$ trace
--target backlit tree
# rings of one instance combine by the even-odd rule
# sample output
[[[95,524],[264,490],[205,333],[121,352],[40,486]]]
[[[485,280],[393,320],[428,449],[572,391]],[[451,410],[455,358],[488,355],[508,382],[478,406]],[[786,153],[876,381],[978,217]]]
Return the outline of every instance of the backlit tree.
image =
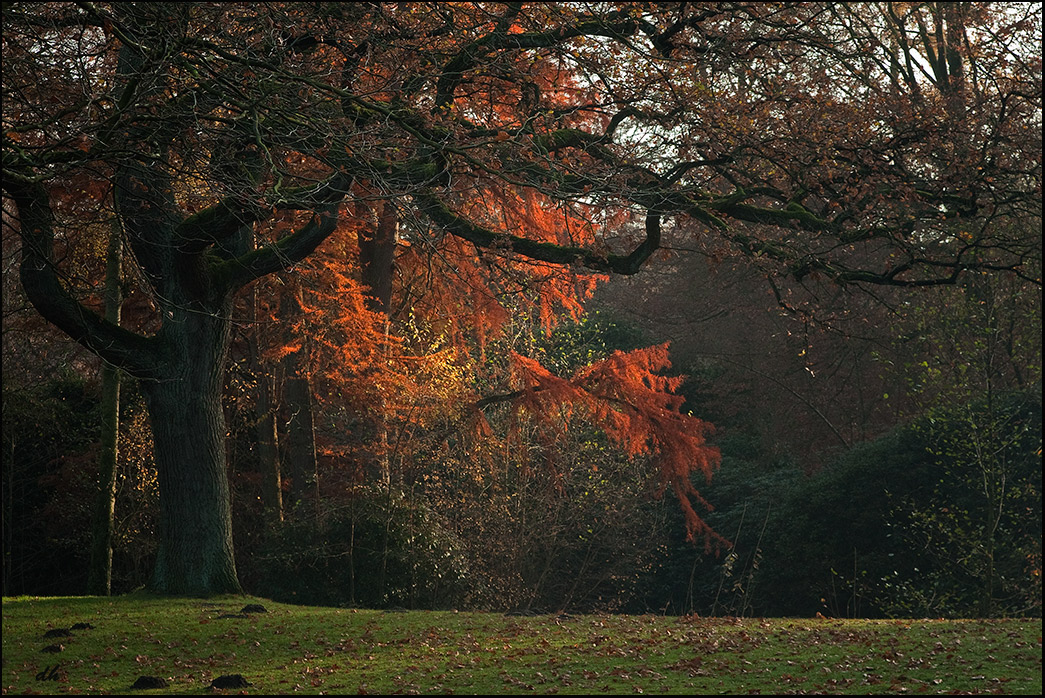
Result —
[[[911,286],[952,283],[969,269],[1015,273],[1040,284],[1040,237],[1011,236],[1002,221],[1040,212],[1040,9],[1039,5],[759,3],[406,3],[386,4],[8,3],[3,10],[3,157],[5,220],[22,235],[22,283],[39,312],[80,343],[142,381],[153,425],[161,495],[161,532],[153,588],[168,593],[235,591],[221,396],[235,293],[258,279],[301,263],[364,203],[398,206],[412,248],[442,254],[453,248],[467,264],[442,268],[463,275],[533,263],[545,274],[536,294],[578,271],[632,274],[661,247],[688,243],[713,254],[757,257],[768,275],[845,284]],[[140,284],[152,297],[156,314],[138,327],[120,328],[83,305],[57,251],[80,230],[84,211],[111,203],[118,211]],[[620,376],[610,363],[567,382],[521,362],[520,377],[535,401],[581,388],[594,396]],[[606,418],[624,433],[640,425],[620,395],[600,394]],[[660,440],[656,448],[694,458],[691,445]]]

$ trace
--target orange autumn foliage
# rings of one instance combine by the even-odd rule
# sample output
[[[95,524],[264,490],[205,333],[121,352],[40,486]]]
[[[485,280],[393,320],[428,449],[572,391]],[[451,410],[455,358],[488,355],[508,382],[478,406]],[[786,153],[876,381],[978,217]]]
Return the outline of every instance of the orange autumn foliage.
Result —
[[[772,281],[780,304],[802,311],[781,281],[815,292],[820,285],[920,287],[958,283],[975,272],[1008,273],[1040,287],[1040,236],[1024,233],[1040,216],[1040,5],[745,3],[639,3],[102,3],[8,3],[4,15],[4,208],[23,241],[22,284],[41,315],[102,359],[141,379],[156,428],[156,457],[167,478],[155,588],[169,593],[238,591],[227,490],[221,375],[228,361],[233,295],[270,274],[329,284],[330,292],[299,284],[283,313],[273,292],[268,310],[299,329],[278,341],[292,373],[300,356],[328,399],[356,408],[371,400],[405,424],[464,393],[457,378],[433,392],[431,376],[467,369],[509,318],[539,316],[547,329],[560,311],[576,312],[587,283],[572,270],[635,275],[658,249],[695,249],[724,260],[748,260]],[[628,452],[653,454],[685,503],[695,497],[682,473],[709,461],[699,444],[682,438],[669,390],[642,359],[596,365],[565,380],[586,390],[573,393],[532,365],[530,373],[604,423]],[[75,262],[54,246],[83,226],[79,210],[97,210],[99,220],[119,219],[144,292],[155,304],[150,320],[130,331],[100,317],[70,292]],[[396,346],[367,308],[354,265],[353,238],[371,222],[353,212],[353,205],[392,202],[403,223],[397,308],[414,313],[392,317],[431,339]],[[98,209],[88,188],[61,187],[86,175],[120,190]],[[337,229],[345,236],[327,262],[303,265]],[[422,365],[434,346],[441,351],[412,389],[408,365]],[[64,193],[78,206],[58,205]]]
[[[514,396],[513,409],[525,411],[549,421],[564,419],[567,424],[575,410],[582,410],[588,419],[603,430],[629,457],[650,456],[657,466],[662,482],[661,491],[670,486],[676,495],[684,512],[689,539],[703,537],[707,549],[715,545],[728,545],[727,541],[711,529],[695,511],[694,501],[710,511],[711,506],[693,486],[691,476],[698,471],[708,481],[722,460],[718,448],[707,444],[707,436],[714,430],[711,424],[680,411],[684,399],[675,393],[683,379],[659,374],[671,367],[667,343],[628,352],[615,351],[608,357],[581,368],[567,379],[553,374],[532,358],[511,352],[514,379],[523,387]]]
[[[276,291],[297,294],[298,315],[283,316],[283,338],[268,350],[270,360],[300,352],[317,399],[333,412],[350,403],[355,413],[379,411],[391,435],[391,450],[436,427],[461,429],[468,421],[460,408],[485,402],[475,381],[488,345],[519,313],[537,318],[539,327],[547,333],[564,313],[576,318],[583,311],[582,300],[601,277],[577,277],[567,268],[478,254],[471,244],[452,237],[444,239],[436,254],[424,254],[422,247],[399,242],[394,306],[410,309],[391,318],[366,307],[367,290],[359,281],[357,235],[365,224],[357,217],[353,226],[343,225],[312,257],[292,272],[293,282],[278,282]],[[714,427],[682,410],[683,398],[676,394],[683,377],[662,375],[671,367],[667,344],[626,352],[617,351],[564,377],[556,376],[533,357],[515,350],[507,351],[508,374],[502,379],[490,375],[483,380],[509,380],[512,384],[511,411],[543,422],[549,431],[570,429],[570,420],[583,420],[604,431],[628,458],[647,457],[654,463],[661,480],[660,494],[670,488],[680,502],[690,539],[702,539],[706,547],[729,544],[709,527],[696,510],[712,508],[692,484],[696,473],[708,481],[720,462],[719,450],[706,442]],[[517,220],[531,231],[556,230],[563,217],[546,212],[537,197],[509,199],[502,193],[488,197],[489,212],[499,211],[506,227]],[[350,439],[327,439],[320,445],[331,462],[354,457]],[[493,428],[480,416],[470,423],[489,439]]]

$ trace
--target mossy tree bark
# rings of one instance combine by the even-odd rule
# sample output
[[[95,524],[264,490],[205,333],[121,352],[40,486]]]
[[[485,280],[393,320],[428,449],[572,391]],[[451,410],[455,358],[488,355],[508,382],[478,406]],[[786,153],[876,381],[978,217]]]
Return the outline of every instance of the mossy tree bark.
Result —
[[[160,492],[159,546],[152,584],[154,591],[173,594],[203,594],[240,591],[234,559],[225,447],[226,430],[221,402],[226,354],[228,349],[230,303],[207,312],[180,310],[166,326],[167,340],[175,350],[161,379],[143,382],[153,433]]]

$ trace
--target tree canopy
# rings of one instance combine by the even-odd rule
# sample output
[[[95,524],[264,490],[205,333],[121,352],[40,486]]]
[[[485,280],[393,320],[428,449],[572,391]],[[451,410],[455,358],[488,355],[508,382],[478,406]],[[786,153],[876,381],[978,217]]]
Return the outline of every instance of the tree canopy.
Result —
[[[345,226],[376,237],[383,216],[398,219],[390,243],[432,260],[429,268],[464,281],[501,284],[471,310],[495,316],[501,299],[524,292],[546,303],[575,307],[586,274],[635,274],[656,251],[695,247],[714,260],[736,255],[755,260],[786,304],[779,281],[906,287],[952,284],[969,272],[1008,273],[1040,286],[1041,126],[1041,9],[1035,4],[927,3],[344,3],[5,3],[3,50],[4,221],[20,233],[24,291],[42,315],[84,346],[142,381],[156,438],[164,532],[153,586],[165,592],[235,589],[220,401],[235,292],[266,275],[293,268]],[[117,220],[133,258],[138,289],[154,310],[132,325],[106,322],[88,296],[93,272],[68,253],[76,237],[98,236],[96,222]],[[622,433],[633,428],[627,400],[612,392],[612,362],[578,373],[570,388],[539,366],[519,361],[519,388],[532,401],[552,395],[601,396]],[[652,438],[668,456],[668,479],[688,502],[690,468],[710,469],[714,459],[696,443]],[[385,280],[367,264],[369,243],[359,242],[365,280],[376,297]],[[645,401],[649,411],[678,418],[677,402]],[[629,377],[631,392],[668,389]],[[664,363],[648,354],[647,371]]]

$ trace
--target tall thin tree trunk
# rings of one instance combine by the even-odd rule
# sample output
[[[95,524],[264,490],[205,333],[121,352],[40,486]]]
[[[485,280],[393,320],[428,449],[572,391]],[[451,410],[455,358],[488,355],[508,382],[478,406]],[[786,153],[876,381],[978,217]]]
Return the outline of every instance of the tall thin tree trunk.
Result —
[[[99,485],[92,525],[92,545],[87,590],[90,595],[111,595],[113,546],[112,544],[115,507],[119,425],[120,393],[120,370],[104,361],[101,373],[102,391],[100,410],[101,432],[101,453],[99,459]],[[122,232],[118,218],[114,217],[108,245],[104,295],[105,319],[119,326],[122,302],[121,288]]]
[[[287,355],[284,359],[283,405],[286,429],[283,452],[284,472],[289,473],[291,480],[290,496],[291,506],[306,509],[305,514],[318,515],[318,473],[311,385],[307,372],[302,350]],[[299,286],[286,291],[281,300],[281,316],[286,319],[300,317],[302,311]]]
[[[315,442],[314,419],[310,381],[298,368],[294,373],[288,372],[284,387],[285,408],[288,412],[284,457],[287,462],[292,480],[291,497],[295,506],[306,506],[314,508],[318,487],[317,464]]]
[[[260,346],[264,344],[265,327],[258,315],[257,284],[250,287],[250,298],[254,323],[249,345],[249,358],[252,372],[256,379],[255,398],[255,431],[259,473],[262,481],[261,496],[266,518],[271,524],[279,524],[283,519],[283,510],[280,462],[278,448],[278,425],[275,395],[275,382],[269,365],[261,356]]]
[[[256,404],[256,431],[259,467],[262,479],[261,495],[267,518],[271,523],[277,524],[283,520],[283,509],[280,460],[278,450],[278,435],[276,410],[273,398],[274,383],[273,376],[260,365],[256,376],[257,381]]]

